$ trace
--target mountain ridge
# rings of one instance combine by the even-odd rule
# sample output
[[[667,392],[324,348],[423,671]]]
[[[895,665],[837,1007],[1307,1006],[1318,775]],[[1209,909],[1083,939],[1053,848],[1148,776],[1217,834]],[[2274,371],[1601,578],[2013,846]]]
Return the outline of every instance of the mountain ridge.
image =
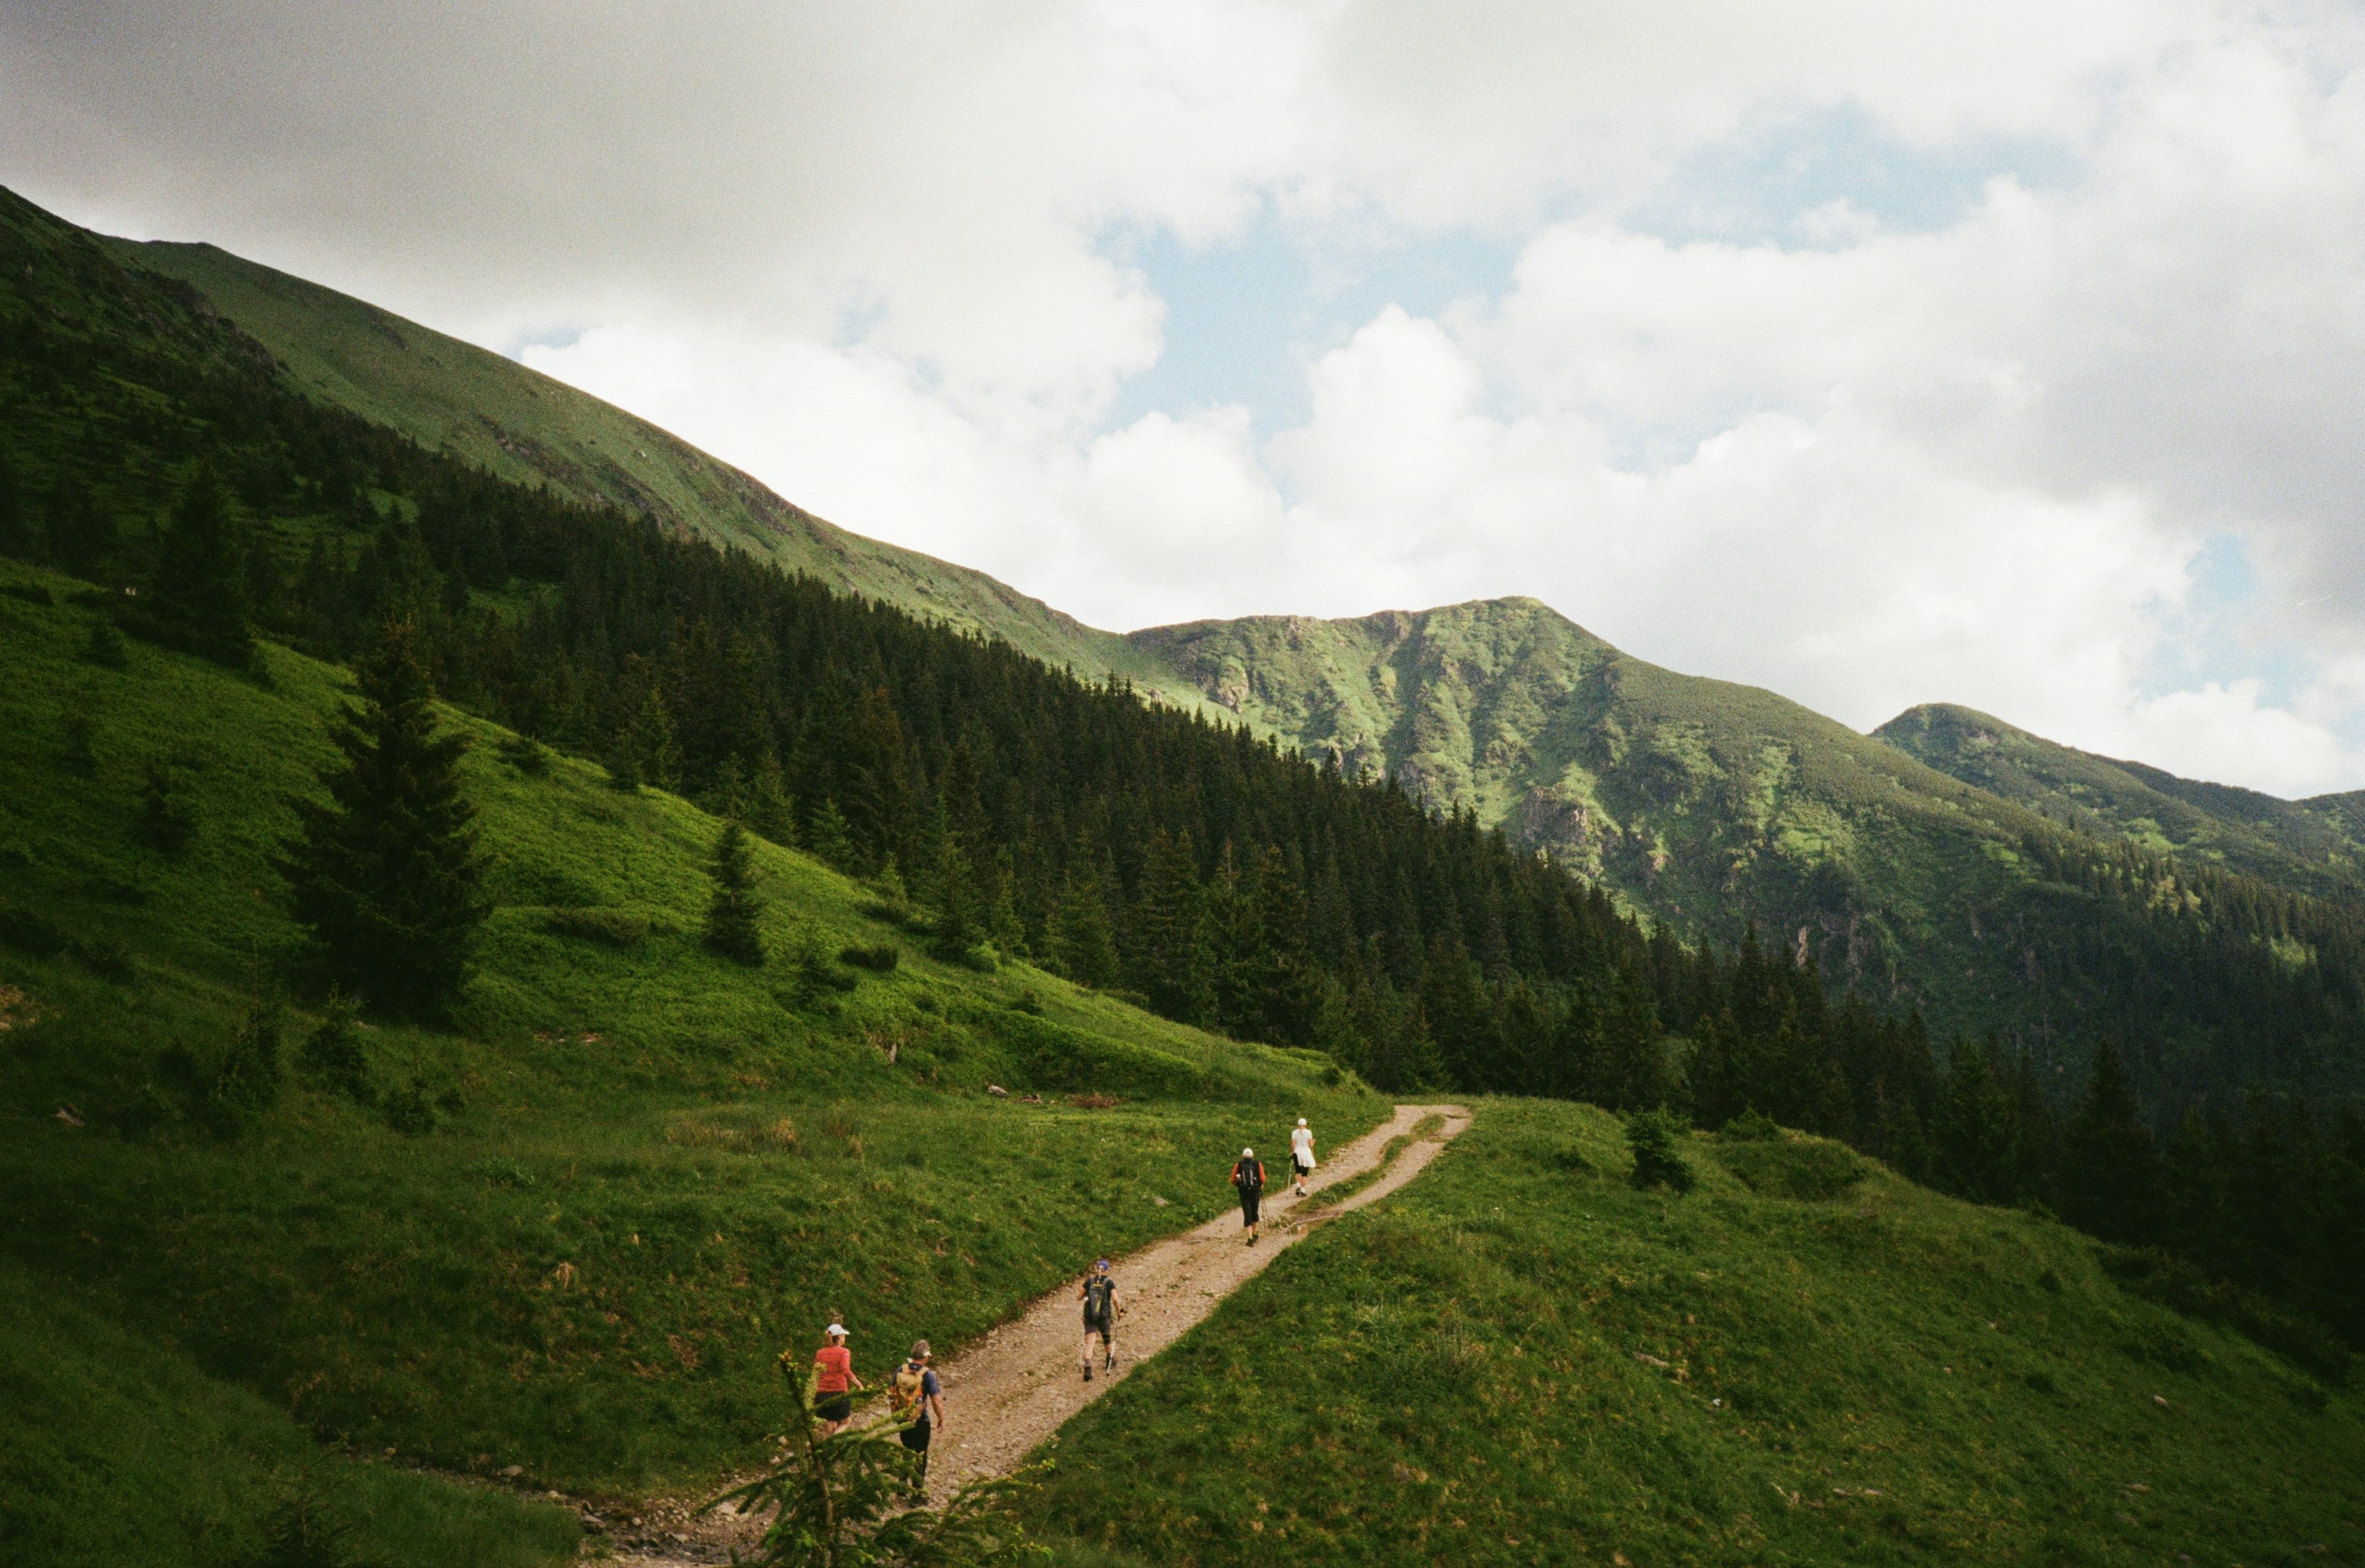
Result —
[[[522,364],[354,297],[203,243],[99,239],[103,250],[121,262],[186,285],[274,356],[291,383],[307,395],[475,463],[496,476],[546,485],[569,498],[646,513],[681,532],[750,552],[778,566],[959,628],[998,637],[1035,656],[1095,679],[1114,675],[1159,700],[1198,708],[1203,700],[1115,633],[1093,627],[978,570],[853,532],[783,498],[760,481],[647,420]]]

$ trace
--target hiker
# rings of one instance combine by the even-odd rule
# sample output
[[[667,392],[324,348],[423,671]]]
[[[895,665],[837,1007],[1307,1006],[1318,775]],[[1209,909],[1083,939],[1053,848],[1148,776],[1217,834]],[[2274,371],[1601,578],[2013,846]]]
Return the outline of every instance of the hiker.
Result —
[[[833,1437],[844,1429],[853,1417],[851,1391],[866,1387],[852,1370],[850,1352],[846,1344],[849,1334],[840,1322],[833,1320],[825,1331],[829,1342],[816,1351],[813,1364],[818,1371],[814,1413],[824,1425],[823,1438]]]
[[[932,1353],[928,1340],[921,1339],[913,1344],[908,1361],[893,1373],[889,1392],[891,1413],[895,1421],[907,1423],[898,1436],[903,1446],[919,1456],[913,1488],[914,1497],[925,1496],[932,1434],[942,1429],[946,1420],[938,1377],[931,1368]]]
[[[1263,1166],[1254,1158],[1252,1148],[1244,1148],[1240,1158],[1234,1166],[1231,1178],[1239,1194],[1249,1246],[1258,1242],[1259,1206],[1265,1180]]]
[[[1087,1275],[1079,1294],[1083,1305],[1083,1330],[1082,1346],[1083,1380],[1093,1380],[1092,1354],[1093,1336],[1098,1333],[1102,1340],[1104,1371],[1114,1368],[1114,1323],[1118,1310],[1115,1283],[1110,1272],[1110,1260],[1104,1258],[1098,1260]]]
[[[1291,1136],[1292,1159],[1295,1194],[1305,1196],[1307,1190],[1306,1184],[1317,1166],[1312,1136],[1306,1118],[1300,1116]]]

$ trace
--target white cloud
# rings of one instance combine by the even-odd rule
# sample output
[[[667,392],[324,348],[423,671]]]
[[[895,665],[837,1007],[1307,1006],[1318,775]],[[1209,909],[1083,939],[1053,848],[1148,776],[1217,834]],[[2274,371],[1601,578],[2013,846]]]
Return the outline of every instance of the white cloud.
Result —
[[[1104,625],[1280,609],[1337,613],[1531,591],[1648,658],[1774,688],[1864,726],[1916,700],[1961,700],[2071,742],[2283,790],[2365,783],[2365,506],[2352,472],[2365,417],[2365,20],[2311,0],[1942,6],[1827,0],[1773,10],[1721,0],[1648,6],[1268,0],[936,7],[360,5],[306,10],[246,0],[167,17],[118,1],[0,9],[0,179],[103,227],[212,239],[491,343],[580,331],[528,361],[660,420],[845,525],[980,566]],[[1107,233],[1167,229],[1195,243],[1239,234],[1263,210],[1336,252],[1474,228],[1518,250],[1510,286],[1429,317],[1390,307],[1309,358],[1310,415],[1261,448],[1247,409],[1172,409],[1103,430],[1121,382],[1158,359],[1168,327],[1155,282],[1107,255]],[[1636,227],[1697,152],[1845,110],[1902,160],[2016,138],[2055,148],[2054,178],[1999,177],[1936,232],[1909,232],[1847,195],[1803,201],[1786,244],[1675,243]],[[2250,599],[2203,610],[2191,585],[2199,543],[2230,535],[2259,570]],[[2190,690],[2146,685],[2184,664]]]

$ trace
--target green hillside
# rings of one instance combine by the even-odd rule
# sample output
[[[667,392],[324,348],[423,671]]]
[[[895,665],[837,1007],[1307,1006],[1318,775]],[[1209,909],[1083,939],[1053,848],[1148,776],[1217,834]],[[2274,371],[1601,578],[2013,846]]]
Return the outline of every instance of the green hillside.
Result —
[[[1944,1013],[1971,1014],[1986,986],[1966,986],[1956,949],[1975,938],[1964,913],[2008,896],[2021,877],[2014,848],[2038,818],[1768,691],[1673,673],[1622,654],[1534,599],[1508,599],[1337,622],[1277,617],[1160,629],[1134,634],[1227,707],[1309,749],[1389,771],[1441,805],[1469,806],[1485,823],[1613,887],[1632,908],[1730,942],[1753,919],[1787,947],[1803,944],[1833,971],[1889,995],[1910,989]]]
[[[2186,779],[2144,764],[2107,758],[2051,742],[1971,709],[1931,703],[1910,710],[1873,732],[1877,738],[1960,780],[2027,807],[2095,838],[2123,837],[2155,852],[2232,868],[2304,892],[2354,896],[2365,884],[2365,836],[2360,836],[2353,797],[2332,796],[2295,802],[2235,787]]]
[[[268,351],[299,391],[517,483],[547,484],[567,498],[647,513],[684,534],[748,550],[778,566],[953,626],[998,637],[1033,655],[1095,680],[1112,673],[1159,698],[1197,707],[1198,695],[1116,634],[1095,630],[977,571],[846,532],[784,500],[757,480],[642,420],[511,361],[334,291],[230,254],[212,245],[105,240],[106,250],[127,264],[184,282]],[[0,221],[51,220],[0,192]]]
[[[771,965],[748,971],[697,943],[715,820],[671,795],[618,792],[588,764],[509,760],[494,726],[452,715],[479,744],[463,766],[498,870],[482,969],[448,1032],[379,1023],[363,1032],[373,1095],[356,1099],[301,1065],[319,1014],[298,1007],[275,1026],[270,997],[294,939],[272,863],[348,678],[269,644],[260,679],[135,644],[119,671],[86,661],[101,597],[67,577],[0,564],[0,1188],[6,1260],[54,1294],[291,1411],[314,1435],[462,1471],[521,1466],[531,1482],[622,1494],[696,1483],[745,1459],[779,1414],[772,1360],[839,1314],[857,1327],[857,1366],[878,1372],[918,1333],[955,1347],[1096,1257],[1214,1213],[1228,1149],[1300,1113],[1361,1129],[1384,1107],[1316,1056],[1217,1040],[1019,965],[985,972],[929,958],[868,890],[796,853],[760,846]],[[254,1114],[223,1093],[223,1064],[263,1027],[286,1071],[276,1103]],[[253,1467],[229,1439],[192,1457],[190,1507],[241,1491],[213,1466]],[[191,831],[177,854],[158,846],[159,792]],[[896,950],[886,972],[835,958],[855,946]]]
[[[1420,1182],[1380,1209],[1339,1220],[1286,1255],[1187,1338],[1067,1427],[1037,1518],[1077,1540],[1063,1556],[1077,1568],[1362,1563],[1900,1563],[1925,1562],[2255,1564],[2365,1561],[2365,1406],[2243,1341],[2123,1292],[2094,1243],[2049,1221],[1934,1196],[1828,1143],[1699,1137],[1686,1154],[1700,1182],[1689,1195],[1634,1191],[1618,1124],[1588,1107],[1491,1101]]]

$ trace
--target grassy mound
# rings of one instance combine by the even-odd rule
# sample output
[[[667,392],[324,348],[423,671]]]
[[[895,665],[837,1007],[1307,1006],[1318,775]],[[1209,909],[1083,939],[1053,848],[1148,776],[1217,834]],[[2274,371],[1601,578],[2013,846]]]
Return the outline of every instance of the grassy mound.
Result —
[[[1684,1154],[1698,1181],[1687,1197],[1632,1188],[1620,1125],[1588,1107],[1492,1101],[1427,1174],[1384,1206],[1339,1220],[1283,1257],[1182,1342],[1070,1424],[1039,1519],[1077,1538],[1072,1563],[1906,1562],[1945,1558],[2037,1562],[2354,1561],[2365,1549],[2365,1410],[2253,1345],[2125,1294],[2098,1265],[2094,1244],[2055,1223],[1934,1196],[1877,1168],[1823,1163],[1811,1142],[1697,1140]]]
[[[501,731],[454,717],[480,740],[464,766],[497,872],[481,971],[450,1031],[364,1025],[360,1080],[304,1066],[320,1016],[297,1003],[282,1028],[283,1092],[259,1115],[207,1091],[295,948],[272,863],[347,677],[274,646],[257,680],[134,644],[121,670],[86,659],[95,612],[79,584],[0,564],[0,1182],[6,1255],[118,1321],[290,1410],[313,1432],[379,1451],[600,1492],[694,1485],[742,1461],[773,1423],[780,1350],[804,1357],[832,1315],[854,1326],[857,1368],[881,1373],[919,1334],[951,1349],[1100,1255],[1140,1243],[1222,1207],[1229,1153],[1301,1113],[1359,1130],[1384,1114],[1380,1100],[1306,1054],[1239,1045],[1164,1022],[1018,964],[989,973],[937,962],[864,890],[802,856],[758,845],[770,963],[750,970],[698,945],[715,821],[670,795],[618,792],[590,766],[503,748]]]
[[[388,1568],[437,1568],[454,1562],[502,1568],[571,1557],[579,1531],[571,1511],[383,1466],[364,1465],[319,1452],[285,1413],[62,1299],[54,1289],[13,1265],[0,1264],[0,1391],[9,1415],[0,1425],[0,1552],[6,1560],[146,1568],[264,1561],[271,1532],[308,1505],[311,1523],[367,1538],[372,1556]]]

